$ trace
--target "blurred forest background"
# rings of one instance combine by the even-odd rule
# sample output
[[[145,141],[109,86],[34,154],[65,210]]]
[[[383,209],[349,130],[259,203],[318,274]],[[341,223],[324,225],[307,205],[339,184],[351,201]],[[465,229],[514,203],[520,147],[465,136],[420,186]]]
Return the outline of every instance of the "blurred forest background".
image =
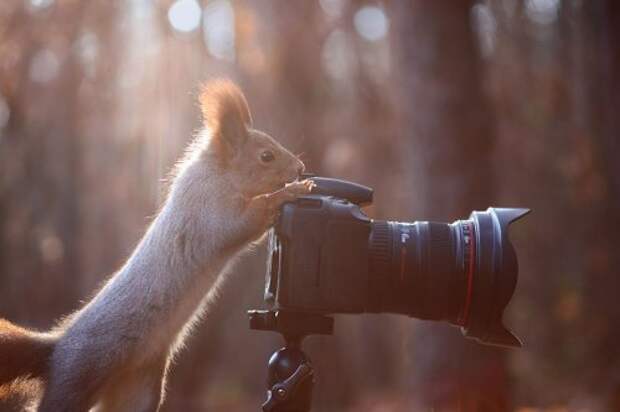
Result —
[[[522,350],[496,349],[464,340],[456,328],[393,315],[338,317],[335,337],[310,337],[307,346],[320,378],[315,393],[315,411],[620,411],[620,112],[620,2],[613,0],[377,1],[347,0],[287,1],[196,0],[154,1],[4,0],[0,2],[0,316],[30,327],[47,329],[61,316],[77,308],[128,256],[162,201],[167,173],[201,123],[195,99],[199,83],[214,77],[231,77],[245,89],[258,128],[266,130],[303,157],[310,171],[364,183],[376,189],[376,200],[367,213],[378,218],[451,221],[492,205],[531,207],[534,212],[511,230],[522,265],[516,295],[507,312],[508,322],[526,344]],[[248,330],[245,309],[261,307],[265,264],[264,251],[239,263],[218,304],[197,331],[171,374],[165,411],[257,411],[263,398],[267,358],[280,343],[277,335]]]

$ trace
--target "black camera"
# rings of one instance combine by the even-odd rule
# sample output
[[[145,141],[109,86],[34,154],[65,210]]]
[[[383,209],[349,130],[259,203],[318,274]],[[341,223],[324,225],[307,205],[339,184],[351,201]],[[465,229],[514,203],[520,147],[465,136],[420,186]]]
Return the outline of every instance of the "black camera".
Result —
[[[278,222],[269,234],[269,254],[265,298],[274,311],[314,316],[341,313],[399,313],[423,319],[447,321],[461,327],[464,334],[486,343],[520,347],[520,342],[502,323],[503,310],[513,295],[518,275],[517,259],[507,234],[508,225],[528,213],[529,209],[511,208],[490,208],[485,211],[473,211],[468,220],[459,220],[452,223],[418,221],[410,223],[369,219],[359,207],[372,203],[373,189],[342,180],[313,176],[316,185],[313,192],[283,206]]]

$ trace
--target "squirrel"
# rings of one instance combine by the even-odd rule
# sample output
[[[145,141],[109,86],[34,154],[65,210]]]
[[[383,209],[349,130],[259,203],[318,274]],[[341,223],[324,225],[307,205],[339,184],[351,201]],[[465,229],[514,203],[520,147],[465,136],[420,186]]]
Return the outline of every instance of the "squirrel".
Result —
[[[17,382],[35,378],[44,381],[38,408],[39,412],[64,412],[87,411],[94,407],[96,411],[157,411],[164,400],[166,375],[173,357],[205,309],[235,256],[259,239],[274,222],[281,205],[313,190],[314,184],[311,180],[299,181],[305,165],[267,134],[252,128],[252,120],[246,99],[238,87],[228,79],[209,82],[201,91],[199,99],[204,125],[175,169],[170,189],[162,208],[129,258],[89,302],[47,333],[30,331],[0,319],[0,398],[8,393]]]

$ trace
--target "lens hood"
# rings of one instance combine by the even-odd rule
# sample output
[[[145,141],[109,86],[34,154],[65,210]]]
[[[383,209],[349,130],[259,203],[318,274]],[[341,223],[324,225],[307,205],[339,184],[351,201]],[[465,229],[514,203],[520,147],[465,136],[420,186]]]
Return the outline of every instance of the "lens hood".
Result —
[[[510,224],[529,213],[530,209],[518,208],[489,208],[485,211],[473,211],[469,219],[474,222],[475,244],[475,270],[472,275],[470,297],[471,303],[466,323],[462,325],[462,331],[466,336],[475,338],[485,343],[505,346],[518,347],[522,346],[521,341],[503,325],[503,313],[515,290],[518,274],[518,264],[514,248],[508,236],[508,228]]]

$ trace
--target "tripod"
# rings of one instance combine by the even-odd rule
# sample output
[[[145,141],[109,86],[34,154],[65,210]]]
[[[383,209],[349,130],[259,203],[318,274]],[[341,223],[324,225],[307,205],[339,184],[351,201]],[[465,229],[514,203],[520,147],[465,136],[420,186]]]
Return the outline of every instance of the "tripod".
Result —
[[[307,336],[313,334],[331,335],[333,331],[333,318],[321,315],[281,311],[264,311],[252,310],[248,312],[251,329],[272,331],[280,333],[284,338],[285,343],[284,347],[274,352],[268,363],[267,394],[267,399],[262,406],[263,412],[309,412],[311,408],[313,387],[315,382],[314,377],[314,371],[310,360],[301,348],[302,341]]]

